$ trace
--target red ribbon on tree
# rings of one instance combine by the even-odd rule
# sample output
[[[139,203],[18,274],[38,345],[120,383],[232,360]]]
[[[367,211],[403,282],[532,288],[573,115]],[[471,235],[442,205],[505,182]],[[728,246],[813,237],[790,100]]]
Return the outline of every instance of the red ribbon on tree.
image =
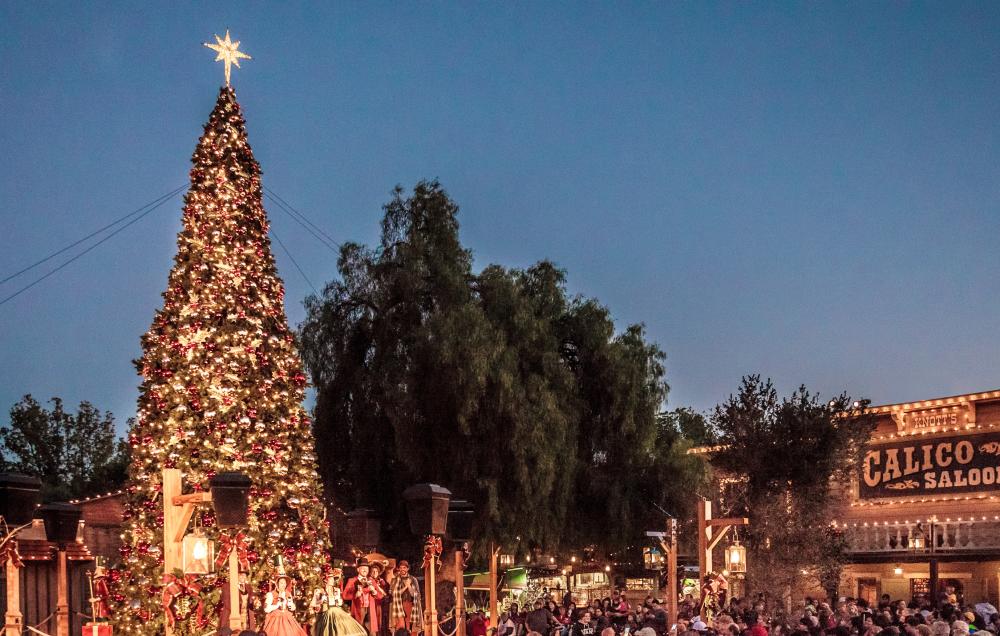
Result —
[[[23,566],[23,562],[17,549],[17,541],[11,538],[0,547],[0,566],[6,566],[9,558],[14,568],[19,568]]]
[[[249,571],[250,566],[249,555],[249,541],[244,532],[240,531],[233,536],[224,534],[219,537],[221,548],[215,561],[216,568],[221,568],[226,562],[232,552],[235,548],[240,570],[245,571]]]
[[[435,559],[441,555],[442,551],[442,542],[440,537],[433,535],[428,535],[424,548],[423,568],[427,568]]]
[[[202,586],[198,581],[196,575],[187,575],[181,578],[171,574],[165,574],[163,578],[164,588],[162,594],[162,605],[165,613],[168,626],[173,627],[177,620],[174,611],[174,603],[180,596],[191,596],[198,600],[194,611],[199,628],[203,628],[209,622],[204,615],[204,604],[200,594]],[[190,612],[180,619],[184,620],[190,616]]]

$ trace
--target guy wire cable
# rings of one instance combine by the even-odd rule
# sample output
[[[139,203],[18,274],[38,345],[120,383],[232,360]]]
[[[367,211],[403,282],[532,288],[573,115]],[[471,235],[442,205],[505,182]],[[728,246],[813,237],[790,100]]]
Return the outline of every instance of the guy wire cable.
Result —
[[[170,197],[166,198],[161,198],[161,200],[141,214],[118,228],[100,240],[35,280],[0,300],[0,307],[64,268],[78,259],[96,248],[118,234],[170,200]],[[171,197],[179,193],[182,188],[173,192]]]
[[[85,236],[14,273],[1,280],[0,284],[5,283],[27,272],[91,238],[116,225],[134,215],[146,209],[148,206],[156,204],[163,199],[167,199],[175,195],[189,185],[183,184],[168,193],[151,201]]]

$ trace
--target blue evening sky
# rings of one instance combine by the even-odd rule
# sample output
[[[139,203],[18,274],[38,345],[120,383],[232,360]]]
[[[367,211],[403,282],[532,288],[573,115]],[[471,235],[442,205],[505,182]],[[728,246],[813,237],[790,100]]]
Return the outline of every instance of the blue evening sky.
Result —
[[[734,390],[745,373],[770,375],[784,393],[802,383],[827,395],[843,390],[883,403],[1000,388],[1000,4],[987,2],[569,2],[222,3],[6,2],[0,13],[0,278],[186,182],[191,154],[222,81],[222,67],[200,43],[227,29],[254,58],[233,74],[265,183],[339,240],[375,241],[382,206],[393,186],[438,177],[461,206],[462,240],[475,252],[477,268],[492,262],[520,268],[547,257],[568,270],[570,289],[607,303],[619,325],[640,321],[668,354],[670,405],[707,410]],[[138,379],[131,364],[165,286],[181,216],[177,198],[75,263],[0,308],[0,412],[24,394],[90,401],[123,420],[134,412]],[[272,204],[266,203],[276,231],[317,287],[335,275],[335,256]],[[291,324],[300,323],[309,286],[275,244]],[[61,260],[57,259],[0,287],[2,298]]]

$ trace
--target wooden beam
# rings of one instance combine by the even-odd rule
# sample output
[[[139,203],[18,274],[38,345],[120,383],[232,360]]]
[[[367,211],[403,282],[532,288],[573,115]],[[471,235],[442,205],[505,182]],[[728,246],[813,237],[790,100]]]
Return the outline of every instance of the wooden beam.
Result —
[[[744,517],[734,517],[730,518],[707,519],[707,524],[714,527],[739,525],[742,526],[749,525],[749,519]]]
[[[725,526],[710,540],[707,549],[710,551],[714,549],[721,541],[725,537],[729,529],[733,526]]]
[[[195,504],[186,504],[182,506],[175,506],[175,508],[180,508],[176,516],[177,522],[176,531],[174,541],[178,544],[182,543],[185,535],[187,534],[187,527],[193,515],[195,508]]]
[[[194,493],[173,496],[172,501],[173,505],[178,506],[189,504],[210,503],[212,499],[210,492],[198,492]]]

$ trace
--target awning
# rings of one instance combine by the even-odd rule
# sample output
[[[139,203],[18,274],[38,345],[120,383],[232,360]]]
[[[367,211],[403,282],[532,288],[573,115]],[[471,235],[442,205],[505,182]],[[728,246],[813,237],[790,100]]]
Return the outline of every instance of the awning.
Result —
[[[526,568],[511,568],[500,574],[498,578],[498,586],[501,590],[506,589],[514,589],[521,590],[527,588],[527,572]],[[489,582],[489,572],[479,572],[475,573],[466,573],[464,579],[465,589],[470,590],[478,590],[489,591],[490,587]]]

